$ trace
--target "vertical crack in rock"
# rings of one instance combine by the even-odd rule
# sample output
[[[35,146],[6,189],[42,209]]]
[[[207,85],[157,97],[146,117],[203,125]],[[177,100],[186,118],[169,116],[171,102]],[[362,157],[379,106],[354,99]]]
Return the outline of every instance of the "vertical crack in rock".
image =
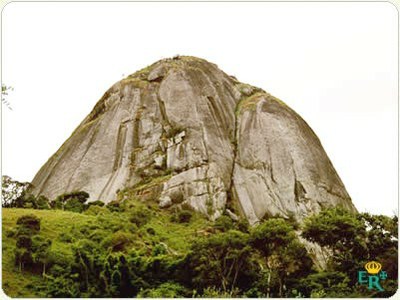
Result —
[[[233,132],[231,138],[232,149],[233,151],[232,164],[230,178],[230,183],[227,190],[229,198],[231,198],[227,200],[233,203],[232,204],[236,201],[240,208],[241,204],[235,192],[234,187],[234,175],[236,163],[237,153],[238,149],[237,145],[238,135],[238,122],[237,111],[241,100],[239,100],[235,107],[234,114],[234,127]],[[243,209],[242,207],[240,213],[243,214]]]
[[[294,190],[295,200],[298,202],[300,202],[304,200],[305,199],[306,191],[304,187],[300,181],[296,180],[295,179]]]
[[[113,168],[112,173],[101,192],[100,193],[99,198],[101,199],[102,195],[108,191],[112,187],[114,183],[121,171],[121,167],[123,154],[125,149],[126,139],[127,126],[126,123],[122,123],[119,127],[117,137],[115,153],[114,165]]]
[[[126,138],[127,127],[125,123],[121,123],[119,127],[117,136],[116,149],[116,154],[114,162],[113,170],[114,172],[118,170],[121,166],[122,161],[123,149],[125,144]]]

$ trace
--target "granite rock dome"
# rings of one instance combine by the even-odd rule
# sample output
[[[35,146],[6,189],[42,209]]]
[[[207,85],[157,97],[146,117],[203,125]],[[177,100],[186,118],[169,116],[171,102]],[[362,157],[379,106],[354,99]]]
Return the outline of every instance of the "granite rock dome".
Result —
[[[299,220],[326,207],[340,205],[351,211],[356,211],[344,186],[316,135],[302,118],[281,101],[261,89],[240,82],[235,78],[224,73],[216,65],[195,57],[180,56],[172,59],[164,59],[119,81],[108,90],[69,138],[38,172],[32,182],[34,194],[53,198],[60,194],[76,190],[84,190],[90,194],[90,200],[100,200],[107,202],[117,199],[117,192],[129,189],[136,191],[145,200],[147,192],[164,208],[186,205],[207,215],[211,220],[219,217],[225,210],[234,217],[239,214],[246,217],[252,225],[265,216],[293,216]]]

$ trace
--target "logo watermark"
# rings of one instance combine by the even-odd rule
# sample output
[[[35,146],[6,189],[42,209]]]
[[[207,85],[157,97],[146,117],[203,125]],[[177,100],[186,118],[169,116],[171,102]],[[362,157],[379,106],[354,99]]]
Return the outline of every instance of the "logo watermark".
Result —
[[[368,289],[375,289],[379,291],[384,291],[380,283],[382,280],[386,280],[387,278],[387,273],[384,271],[380,269],[382,269],[382,265],[378,262],[374,261],[371,261],[366,263],[364,267],[366,271],[358,271],[358,283],[365,285],[367,285]]]

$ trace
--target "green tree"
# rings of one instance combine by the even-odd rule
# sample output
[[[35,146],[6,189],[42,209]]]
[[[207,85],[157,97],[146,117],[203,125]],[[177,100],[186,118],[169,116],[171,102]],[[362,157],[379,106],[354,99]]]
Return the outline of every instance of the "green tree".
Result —
[[[97,277],[97,271],[101,271],[97,266],[98,257],[101,255],[101,250],[98,245],[94,242],[87,239],[82,239],[75,243],[72,248],[76,266],[79,274],[80,288],[81,292],[89,292],[92,286],[96,286],[98,278]]]
[[[366,262],[370,260],[375,260],[381,263],[384,269],[388,274],[388,280],[384,281],[386,294],[394,293],[395,289],[390,290],[394,286],[391,280],[397,281],[397,267],[398,253],[397,248],[398,220],[396,216],[392,218],[380,215],[372,215],[367,213],[353,214],[341,208],[332,208],[321,211],[318,215],[312,216],[305,220],[302,235],[307,239],[331,250],[332,254],[329,265],[328,271],[345,273],[350,280],[349,286],[355,286],[357,278],[354,274],[363,267]],[[358,296],[366,296],[370,293],[362,294],[366,291],[362,288],[355,291]],[[383,296],[383,293],[379,292],[378,297]]]
[[[15,261],[18,266],[20,272],[23,270],[26,264],[31,264],[32,262],[32,254],[31,249],[29,249],[22,247],[17,247],[17,248],[15,251]]]
[[[19,218],[18,219],[16,223],[18,225],[19,231],[22,231],[27,232],[24,230],[27,230],[31,232],[31,235],[38,233],[40,230],[40,219],[36,216],[32,214],[27,214],[29,215],[24,215]]]
[[[24,215],[19,218],[16,223],[18,228],[16,238],[15,263],[19,266],[19,270],[22,271],[25,265],[32,265],[33,261],[32,237],[40,231],[40,219],[33,215]]]
[[[397,215],[392,218],[382,215],[372,215],[368,213],[361,213],[356,216],[357,220],[358,220],[364,224],[365,232],[364,234],[367,247],[367,259],[370,260],[376,259],[378,257],[389,250],[393,251],[397,250],[398,236],[398,230],[397,223],[398,225]]]
[[[312,216],[305,220],[303,229],[302,236],[311,242],[315,242],[322,246],[331,248],[334,254],[340,254],[349,249],[364,251],[365,247],[365,224],[360,220],[358,220],[354,214],[340,207],[337,208],[331,208],[322,211],[317,215]]]
[[[75,212],[80,212],[84,211],[86,207],[85,204],[89,197],[88,193],[84,191],[72,191],[74,192],[67,193],[57,196],[55,200],[51,201],[50,204],[53,209],[58,209],[67,210]]]
[[[246,277],[246,272],[253,267],[251,260],[251,248],[249,245],[249,235],[242,232],[233,230],[222,233],[218,233],[207,238],[195,241],[191,249],[191,253],[189,257],[190,265],[194,272],[193,284],[202,289],[210,286],[221,287],[223,292],[232,293],[238,287],[238,283],[244,283],[243,277]]]
[[[131,276],[127,259],[124,253],[113,253],[106,256],[102,261],[102,270],[98,278],[101,280],[101,285],[105,287],[105,294],[111,297],[132,297],[134,289],[131,282]]]
[[[50,251],[50,247],[52,243],[50,239],[47,239],[42,237],[38,235],[37,235],[32,238],[32,255],[33,263],[40,264],[42,265],[42,275],[45,276],[46,274],[46,266],[49,262],[50,257],[49,253]]]
[[[278,282],[278,296],[281,297],[283,296],[285,281],[288,276],[295,273],[300,270],[309,270],[311,267],[311,262],[303,245],[299,242],[293,227],[290,223],[281,218],[272,218],[263,222],[251,231],[251,237],[250,241],[254,248],[258,250],[264,259],[264,266],[266,267],[268,276],[266,282],[266,297],[270,297],[272,284],[271,279],[273,275],[276,275]]]

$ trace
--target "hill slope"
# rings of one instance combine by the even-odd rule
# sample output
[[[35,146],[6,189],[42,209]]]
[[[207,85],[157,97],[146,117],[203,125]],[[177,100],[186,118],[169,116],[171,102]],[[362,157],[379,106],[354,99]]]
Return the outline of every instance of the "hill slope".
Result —
[[[186,254],[191,243],[195,239],[203,235],[203,230],[209,228],[209,222],[200,215],[194,214],[189,223],[182,223],[171,221],[172,213],[160,210],[153,206],[150,211],[146,206],[136,203],[136,211],[143,211],[149,215],[145,224],[139,224],[140,228],[134,223],[138,220],[132,218],[132,213],[122,212],[111,213],[105,208],[91,209],[85,213],[76,213],[58,210],[45,210],[2,208],[2,279],[4,292],[11,297],[46,297],[37,288],[44,283],[40,270],[34,271],[30,270],[20,272],[15,264],[15,256],[16,240],[15,236],[17,219],[23,215],[32,214],[41,219],[41,225],[40,236],[51,239],[52,243],[50,253],[51,259],[59,264],[63,261],[67,262],[73,260],[72,247],[81,240],[90,239],[103,245],[105,249],[114,243],[118,243],[118,237],[126,238],[127,247],[124,251],[132,249],[148,254],[161,244],[172,256],[178,256]]]

